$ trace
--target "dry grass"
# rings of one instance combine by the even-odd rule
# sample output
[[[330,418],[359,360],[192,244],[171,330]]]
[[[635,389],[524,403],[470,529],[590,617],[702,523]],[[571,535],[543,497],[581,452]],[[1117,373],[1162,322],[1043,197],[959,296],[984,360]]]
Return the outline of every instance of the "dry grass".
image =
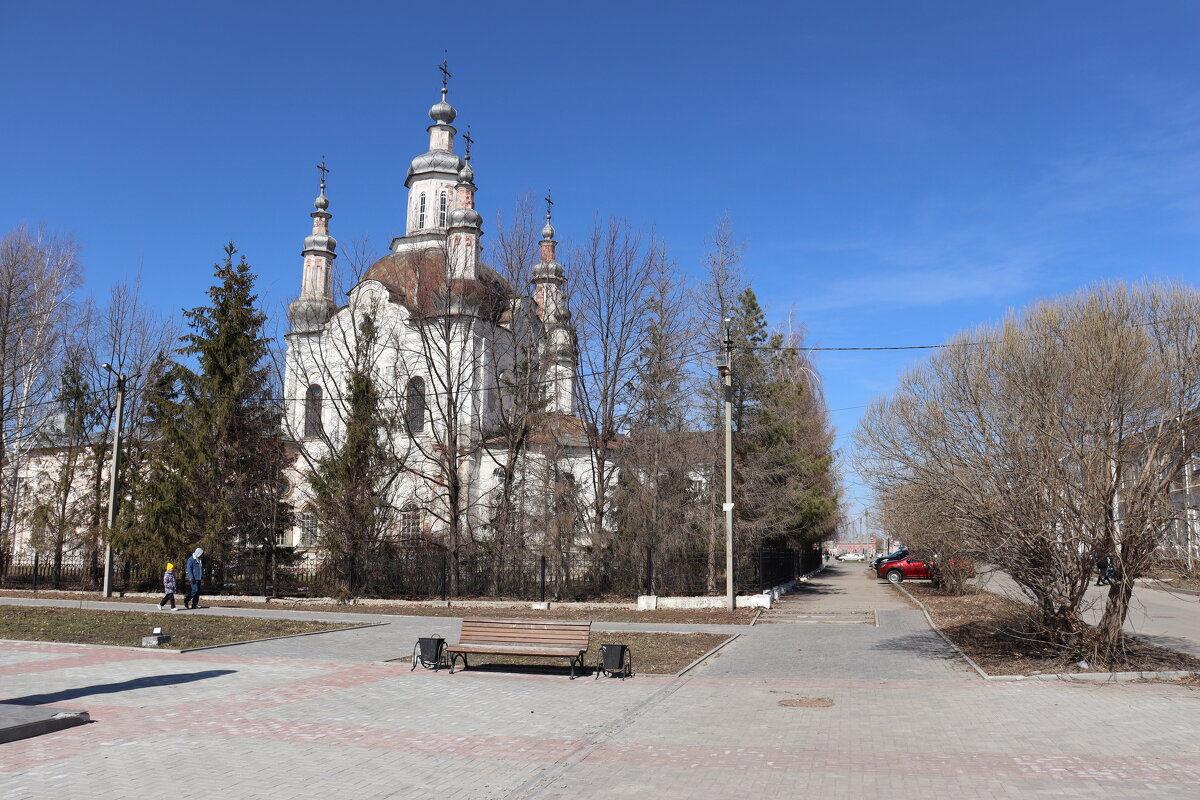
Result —
[[[351,626],[347,624],[285,620],[274,620],[192,614],[188,611],[143,613],[124,611],[103,611],[79,609],[26,607],[6,605],[0,607],[0,639],[110,645],[140,646],[142,637],[150,634],[153,627],[160,627],[173,638],[164,647],[171,649],[187,649],[295,634],[342,629]]]
[[[742,608],[731,611],[723,609],[712,609],[639,611],[635,608],[576,607],[570,604],[551,604],[550,610],[532,610],[528,604],[512,606],[495,606],[452,605],[447,607],[399,604],[340,604],[275,601],[267,603],[227,600],[218,595],[204,595],[204,605],[225,607],[375,614],[453,618],[472,617],[567,620],[607,622],[630,622],[696,624],[748,625],[758,609]],[[37,592],[2,590],[0,597],[7,597],[85,600],[89,602],[156,602],[159,596],[103,598],[97,595],[56,591],[41,591]]]
[[[953,596],[927,585],[912,584],[904,587],[925,605],[938,628],[990,675],[1020,675],[1074,673],[1080,671],[1075,665],[1076,657],[1027,633],[1031,628],[1029,621],[1029,607],[1019,602],[977,589],[963,595]],[[1125,661],[1110,666],[1114,671],[1200,670],[1200,659],[1153,645],[1132,637],[1125,637]]]
[[[599,661],[599,647],[604,644],[624,644],[630,648],[635,674],[674,674],[728,638],[724,635],[699,633],[687,634],[648,632],[592,632],[590,646],[584,657],[588,675]],[[570,671],[566,659],[551,659],[532,657],[478,654],[468,654],[471,669],[512,671],[513,666],[524,672],[566,674]],[[406,656],[398,661],[410,662]]]

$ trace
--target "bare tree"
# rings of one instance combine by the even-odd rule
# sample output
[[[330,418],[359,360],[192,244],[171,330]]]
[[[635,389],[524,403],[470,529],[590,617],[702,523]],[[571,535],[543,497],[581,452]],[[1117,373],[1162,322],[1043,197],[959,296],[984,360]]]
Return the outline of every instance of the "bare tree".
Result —
[[[35,431],[50,410],[48,406],[57,387],[65,335],[73,313],[73,294],[80,280],[77,246],[71,241],[42,230],[33,231],[21,225],[0,239],[0,575],[4,574],[12,552],[12,535],[21,510],[18,504],[20,493],[19,479],[29,451],[35,443]]]
[[[578,400],[579,414],[585,424],[593,492],[586,521],[590,548],[597,554],[607,551],[613,529],[608,517],[618,468],[614,453],[622,435],[636,419],[635,387],[638,379],[639,361],[651,332],[649,305],[654,293],[655,275],[662,274],[667,257],[662,244],[653,234],[644,234],[622,219],[597,220],[582,245],[572,250],[572,271],[568,285],[571,305],[575,313],[580,365]]]
[[[1136,286],[1102,284],[1070,297],[1040,302],[997,323],[957,336],[928,360],[905,373],[893,397],[873,403],[858,434],[863,469],[878,492],[894,492],[914,483],[961,532],[969,549],[1008,572],[1032,598],[1048,639],[1104,664],[1121,661],[1121,630],[1135,579],[1146,571],[1156,550],[1172,528],[1175,511],[1170,500],[1171,486],[1191,456],[1180,441],[1194,441],[1200,395],[1200,291],[1183,285],[1147,282]],[[1088,636],[1079,611],[1097,558],[1110,557],[1122,578],[1111,585],[1097,636]]]
[[[730,217],[727,212],[719,220],[714,230],[707,240],[702,265],[705,277],[697,292],[698,319],[705,361],[698,365],[698,372],[708,377],[699,388],[702,396],[710,399],[706,415],[708,424],[703,427],[711,433],[704,438],[707,445],[706,464],[708,498],[706,528],[708,536],[706,554],[706,589],[710,592],[717,592],[718,565],[724,547],[723,516],[719,510],[723,501],[723,482],[716,478],[723,473],[724,461],[720,431],[723,425],[722,401],[724,390],[713,373],[711,354],[724,347],[726,333],[724,320],[732,318],[738,297],[749,287],[740,265],[745,244],[735,238]]]

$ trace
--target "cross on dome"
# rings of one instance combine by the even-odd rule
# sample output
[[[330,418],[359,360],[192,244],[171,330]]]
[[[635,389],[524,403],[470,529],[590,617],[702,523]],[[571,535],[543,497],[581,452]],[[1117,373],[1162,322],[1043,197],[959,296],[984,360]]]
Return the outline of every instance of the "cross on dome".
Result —
[[[322,157],[322,162],[316,166],[321,174],[319,195],[314,204],[317,209],[323,211],[328,208],[329,203],[328,199],[325,195],[326,179],[327,173],[331,170],[326,166],[324,154]]]

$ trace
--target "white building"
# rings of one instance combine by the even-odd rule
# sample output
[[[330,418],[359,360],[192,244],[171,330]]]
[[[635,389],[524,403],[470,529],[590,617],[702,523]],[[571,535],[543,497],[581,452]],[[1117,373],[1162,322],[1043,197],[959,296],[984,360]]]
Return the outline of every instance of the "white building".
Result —
[[[430,109],[429,150],[413,158],[405,183],[408,192],[403,234],[392,239],[389,253],[369,267],[344,298],[334,298],[332,274],[337,245],[330,233],[330,215],[324,180],[312,214],[312,233],[304,240],[301,294],[289,307],[285,388],[287,430],[298,444],[288,500],[299,513],[289,543],[304,548],[317,543],[314,515],[304,510],[310,497],[305,476],[315,458],[341,443],[346,380],[355,357],[369,363],[393,429],[390,444],[399,466],[389,501],[400,511],[395,538],[438,538],[455,501],[477,535],[487,536],[492,497],[503,480],[518,468],[503,433],[516,394],[534,385],[545,392],[542,429],[527,440],[515,480],[536,507],[538,492],[548,497],[557,485],[569,485],[580,495],[591,495],[587,442],[574,405],[576,365],[575,338],[563,292],[564,270],[556,260],[556,242],[548,208],[530,293],[524,292],[481,261],[482,218],[475,206],[476,187],[468,149],[465,159],[454,152],[456,110],[448,104],[444,87],[441,100]],[[449,498],[444,479],[448,459],[461,478],[462,496]],[[369,316],[374,326],[371,345],[361,347],[363,322]],[[533,472],[541,474],[540,489],[534,490]]]

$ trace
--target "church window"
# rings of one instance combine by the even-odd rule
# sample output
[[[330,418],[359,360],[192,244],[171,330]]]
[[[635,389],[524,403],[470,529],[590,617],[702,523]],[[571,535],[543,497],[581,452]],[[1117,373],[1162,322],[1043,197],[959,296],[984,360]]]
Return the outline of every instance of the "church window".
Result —
[[[408,381],[405,393],[405,419],[410,435],[422,432],[424,429],[426,412],[425,383],[421,377],[414,377]]]
[[[418,201],[418,213],[417,228],[419,229],[424,228],[425,224],[426,206],[426,195],[423,191],[419,196]]]
[[[299,540],[299,546],[304,547],[314,547],[317,543],[318,531],[317,518],[314,512],[305,510],[298,515],[298,525],[300,533]]]
[[[305,397],[303,430],[305,437],[318,437],[324,434],[322,418],[323,402],[323,389],[315,384],[308,387]]]
[[[439,205],[439,227],[445,227],[447,223],[447,207],[448,201],[446,192],[442,191],[440,194]]]
[[[422,514],[420,508],[413,504],[409,503],[402,507],[400,515],[400,533],[403,538],[412,538],[419,537],[421,530],[421,520]]]

